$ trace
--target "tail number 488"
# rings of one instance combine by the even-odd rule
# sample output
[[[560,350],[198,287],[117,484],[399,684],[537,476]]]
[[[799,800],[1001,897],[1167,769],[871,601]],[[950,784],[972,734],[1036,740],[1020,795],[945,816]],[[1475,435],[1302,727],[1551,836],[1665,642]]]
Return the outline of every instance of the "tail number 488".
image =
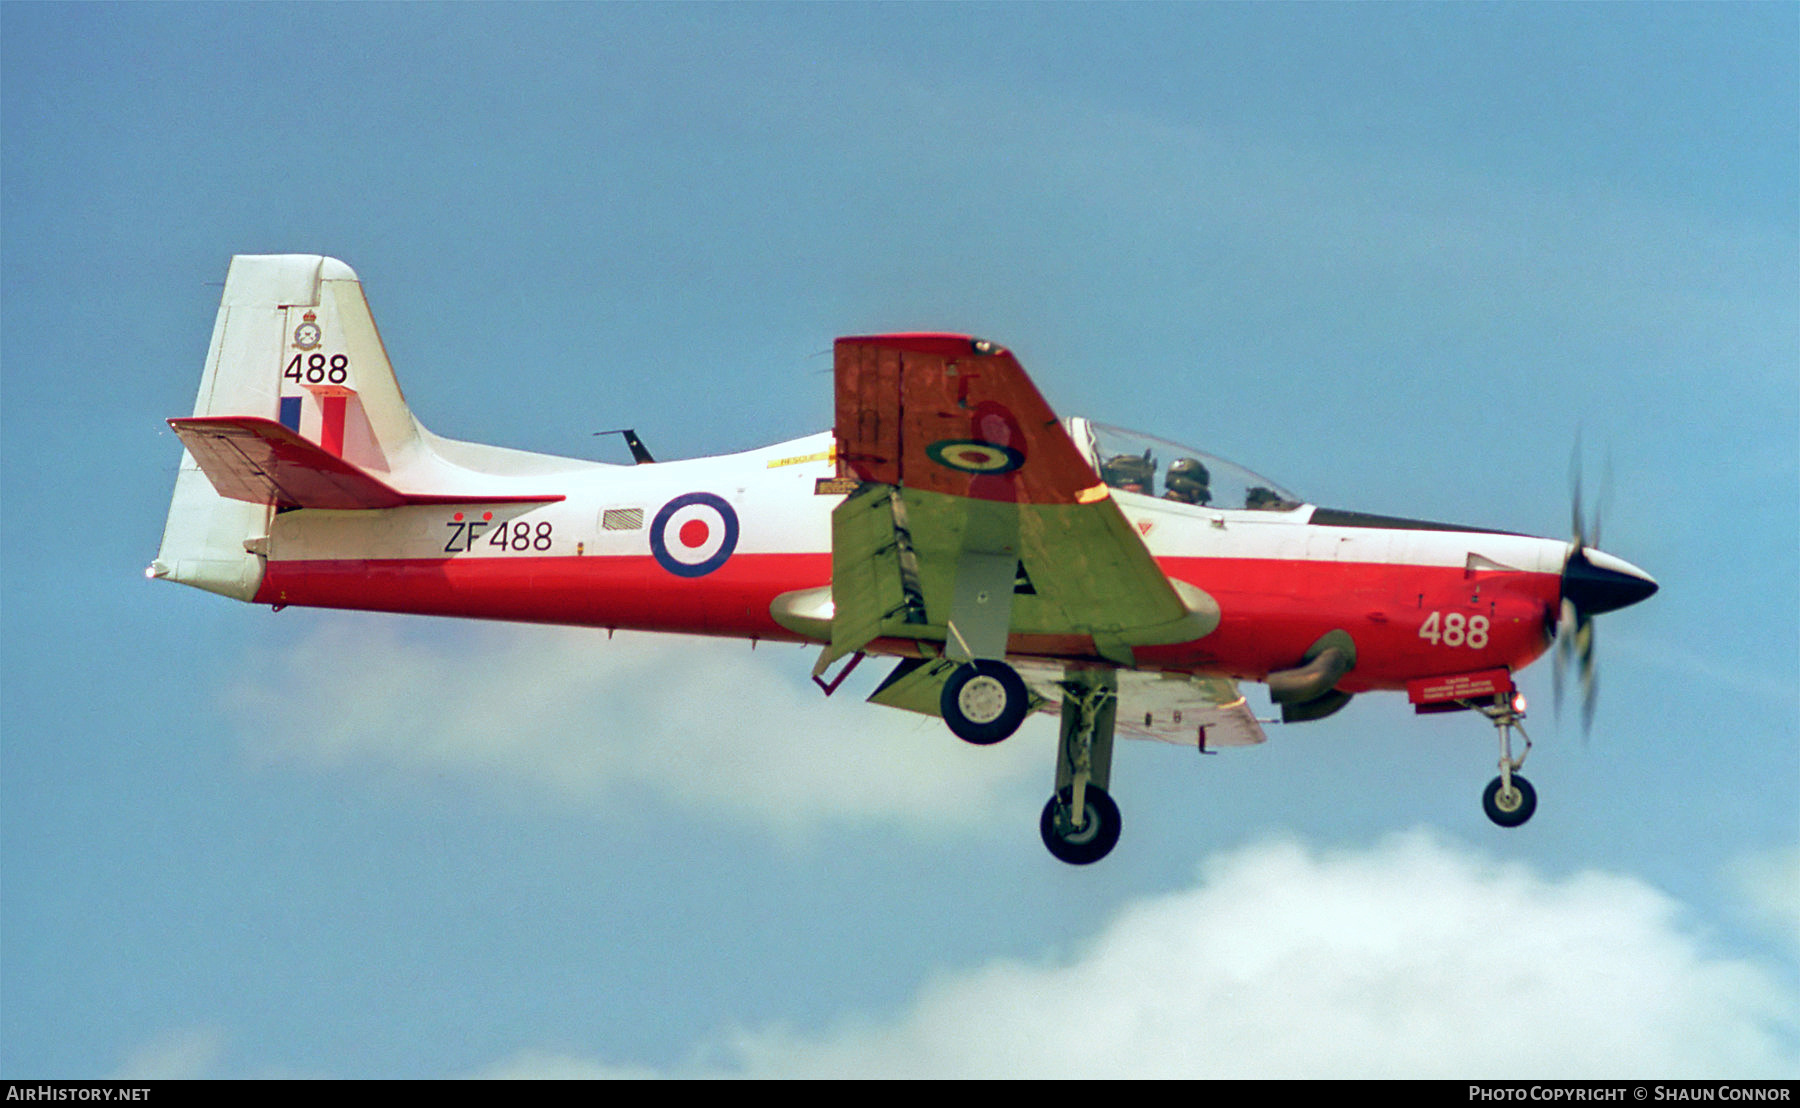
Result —
[[[1477,651],[1488,646],[1490,625],[1488,617],[1479,615],[1466,618],[1462,613],[1431,611],[1419,631],[1419,636],[1433,644],[1451,648],[1466,647]]]

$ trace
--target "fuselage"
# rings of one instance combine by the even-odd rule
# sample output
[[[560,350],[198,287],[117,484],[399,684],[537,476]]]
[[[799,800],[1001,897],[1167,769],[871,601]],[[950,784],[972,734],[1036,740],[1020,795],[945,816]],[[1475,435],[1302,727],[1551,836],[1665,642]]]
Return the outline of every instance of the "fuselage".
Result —
[[[771,612],[778,598],[831,584],[831,512],[845,496],[828,432],[740,454],[630,466],[508,453],[506,487],[522,496],[555,494],[555,502],[418,505],[374,511],[292,510],[273,516],[257,602],[805,642],[810,638]],[[1356,644],[1357,663],[1337,687],[1347,692],[1400,687],[1420,677],[1529,664],[1548,644],[1568,542],[1334,512],[1303,504],[1254,511],[1197,505],[1116,489],[1112,493],[1166,575],[1211,595],[1222,613],[1217,629],[1194,641],[1137,649],[1138,667],[1260,680],[1295,663],[1324,633],[1345,630]],[[1008,653],[1023,657],[1081,660],[1079,640],[1013,637]],[[875,649],[916,654],[918,642],[882,641]]]
[[[1266,740],[1238,682],[1264,681],[1284,723],[1324,719],[1361,691],[1404,688],[1421,712],[1479,708],[1500,731],[1500,773],[1483,794],[1483,809],[1500,826],[1521,825],[1536,806],[1509,741],[1524,713],[1510,674],[1538,657],[1563,627],[1592,711],[1593,615],[1640,601],[1658,587],[1643,571],[1587,546],[1579,511],[1573,542],[1327,510],[1204,450],[1055,413],[1009,349],[968,335],[924,333],[841,337],[833,344],[834,430],[740,454],[658,463],[627,433],[637,465],[612,465],[443,439],[424,428],[407,407],[354,270],[323,255],[242,255],[232,258],[192,416],[168,421],[184,448],[160,548],[146,575],[254,602],[823,644],[812,674],[829,696],[864,654],[901,655],[870,701],[941,718],[957,737],[982,746],[1006,739],[1034,710],[1059,713],[1056,782],[1038,828],[1053,856],[1075,865],[1099,860],[1119,838],[1120,814],[1107,793],[1116,732],[1210,750]]]

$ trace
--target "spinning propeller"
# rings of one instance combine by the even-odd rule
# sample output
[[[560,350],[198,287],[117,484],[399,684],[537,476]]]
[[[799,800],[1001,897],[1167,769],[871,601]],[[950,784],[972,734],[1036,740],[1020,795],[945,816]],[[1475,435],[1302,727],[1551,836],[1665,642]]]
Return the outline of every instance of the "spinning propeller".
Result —
[[[1591,728],[1598,693],[1598,681],[1593,616],[1635,604],[1658,591],[1658,584],[1635,566],[1600,550],[1600,511],[1597,505],[1590,520],[1584,518],[1579,470],[1572,467],[1572,541],[1561,577],[1560,602],[1555,631],[1557,646],[1553,669],[1556,707],[1560,715],[1565,671],[1572,659],[1579,666],[1584,734]]]

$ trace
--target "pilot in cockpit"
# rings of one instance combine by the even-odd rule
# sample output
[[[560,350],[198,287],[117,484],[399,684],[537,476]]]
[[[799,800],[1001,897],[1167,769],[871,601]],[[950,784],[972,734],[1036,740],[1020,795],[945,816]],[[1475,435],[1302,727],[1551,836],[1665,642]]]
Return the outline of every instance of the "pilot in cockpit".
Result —
[[[1284,499],[1273,490],[1263,486],[1256,486],[1249,489],[1246,496],[1246,508],[1250,510],[1285,510],[1295,505]]]
[[[1147,451],[1144,455],[1128,454],[1117,455],[1106,461],[1101,468],[1101,476],[1106,485],[1127,491],[1139,493],[1151,493],[1155,477],[1155,465]]]
[[[1165,479],[1165,499],[1196,505],[1207,505],[1211,502],[1210,475],[1207,469],[1197,458],[1183,457],[1170,464]]]

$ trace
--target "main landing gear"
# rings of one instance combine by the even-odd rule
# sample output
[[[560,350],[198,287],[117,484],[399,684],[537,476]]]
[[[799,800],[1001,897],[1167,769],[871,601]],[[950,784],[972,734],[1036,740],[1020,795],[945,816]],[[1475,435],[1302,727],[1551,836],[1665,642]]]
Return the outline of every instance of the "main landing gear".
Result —
[[[1105,789],[1109,783],[1117,697],[1116,678],[1112,670],[1069,670],[1064,678],[1055,793],[1046,805],[1040,821],[1041,838],[1053,856],[1071,865],[1085,865],[1102,859],[1116,846],[1122,825],[1119,810]]]
[[[1040,835],[1053,856],[1072,865],[1086,865],[1104,858],[1118,842],[1121,825],[1120,811],[1105,789],[1109,781],[1117,696],[1115,676],[1110,669],[1070,670],[1064,680],[1055,792],[1045,806],[1040,821]],[[1002,661],[978,660],[961,665],[945,684],[940,695],[940,710],[951,730],[966,741],[980,745],[994,744],[1013,733],[1030,709],[1030,694],[1016,672]]]
[[[1046,804],[1040,820],[1040,834],[1046,846],[1057,859],[1073,865],[1084,865],[1100,860],[1116,845],[1120,834],[1121,818],[1117,806],[1102,788],[1089,784],[1084,790],[1080,821],[1076,820],[1072,788],[1061,789]]]
[[[1500,773],[1484,790],[1482,800],[1484,812],[1492,822],[1502,827],[1517,827],[1529,820],[1536,810],[1537,802],[1535,790],[1528,780],[1518,774],[1532,744],[1521,723],[1525,715],[1523,696],[1516,694],[1501,694],[1490,704],[1474,704],[1497,728],[1500,751],[1499,765]],[[1526,749],[1515,759],[1511,751],[1511,732],[1516,729],[1524,740]]]
[[[1003,662],[977,660],[960,665],[944,685],[940,695],[940,711],[948,726],[960,738],[975,745],[988,745],[999,742],[1014,733],[1030,710],[1030,696],[1024,682],[1012,668]]]

